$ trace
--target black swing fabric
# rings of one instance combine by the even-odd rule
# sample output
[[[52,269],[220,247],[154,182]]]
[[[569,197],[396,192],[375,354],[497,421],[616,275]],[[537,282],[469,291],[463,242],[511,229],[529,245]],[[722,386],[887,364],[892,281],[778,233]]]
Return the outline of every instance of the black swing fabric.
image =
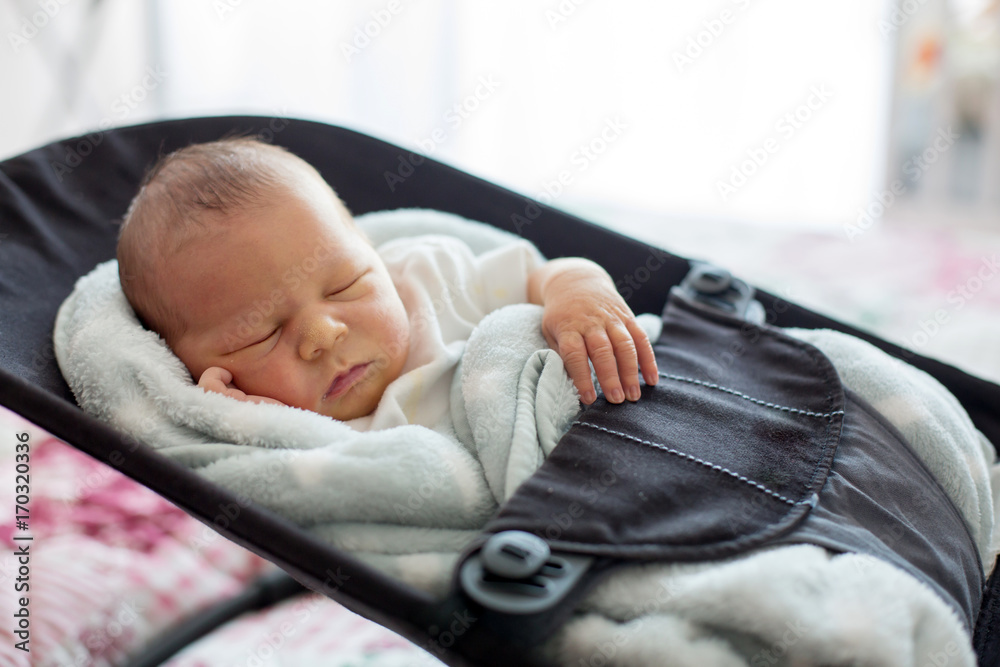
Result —
[[[282,566],[300,581],[405,636],[451,665],[534,665],[538,661],[487,629],[476,625],[464,631],[466,640],[445,649],[439,639],[458,611],[396,581],[319,542],[275,516],[256,507],[240,505],[240,499],[79,411],[55,363],[51,337],[56,311],[78,278],[114,255],[118,225],[146,170],[158,156],[189,144],[235,135],[254,135],[286,147],[317,167],[354,213],[408,207],[434,208],[479,220],[527,237],[548,257],[583,256],[601,263],[619,284],[635,312],[660,312],[671,286],[679,283],[690,267],[686,260],[551,208],[400,147],[346,129],[308,121],[262,117],[211,117],[166,121],[104,131],[56,142],[0,163],[0,403],[89,454],[141,482],[233,540]],[[958,398],[981,431],[994,442],[1000,442],[1000,387],[941,363],[914,354],[838,322],[765,293],[757,293],[772,325],[835,329],[856,335],[934,375]],[[977,639],[997,651],[996,620],[977,628]],[[1000,596],[991,588],[984,608],[998,612]],[[635,282],[637,268],[643,267],[644,282]]]
[[[537,473],[518,488],[465,557],[472,556],[490,534],[519,530],[544,537],[553,553],[596,556],[596,568],[584,585],[590,585],[620,562],[703,561],[739,555],[753,548],[808,543],[839,553],[859,553],[882,559],[909,573],[947,601],[972,633],[979,610],[984,582],[978,549],[959,511],[899,432],[862,399],[843,387],[836,371],[820,351],[771,327],[754,325],[673,294],[663,315],[663,333],[654,346],[661,377],[657,386],[643,388],[643,400],[612,407],[603,398],[585,408]],[[572,606],[566,605],[521,620],[479,612],[513,641],[540,637],[563,622]],[[739,354],[721,358],[719,350],[739,350]]]

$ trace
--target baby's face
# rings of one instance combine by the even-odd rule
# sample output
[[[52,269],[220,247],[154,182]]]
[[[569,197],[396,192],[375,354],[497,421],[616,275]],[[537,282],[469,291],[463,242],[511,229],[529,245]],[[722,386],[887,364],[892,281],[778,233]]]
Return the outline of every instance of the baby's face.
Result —
[[[265,209],[237,215],[218,230],[183,247],[163,267],[162,297],[183,317],[186,328],[176,339],[168,342],[197,380],[208,367],[217,366],[232,372],[234,385],[249,395],[263,396],[345,421],[372,413],[387,386],[400,375],[409,350],[408,316],[381,258],[347,219],[347,213],[330,197],[307,190],[281,194]]]

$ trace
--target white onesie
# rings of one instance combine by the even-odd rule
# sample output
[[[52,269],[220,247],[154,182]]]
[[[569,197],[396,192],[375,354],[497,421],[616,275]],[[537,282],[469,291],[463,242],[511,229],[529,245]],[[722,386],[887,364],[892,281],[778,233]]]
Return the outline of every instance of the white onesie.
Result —
[[[407,424],[416,424],[434,428],[444,419],[450,420],[449,395],[454,373],[471,332],[487,314],[505,305],[528,302],[527,281],[532,271],[545,263],[540,254],[528,241],[518,240],[477,255],[462,240],[444,235],[427,235],[390,241],[377,248],[387,267],[409,316],[411,337],[409,354],[400,377],[388,386],[377,408],[372,414],[345,422],[358,431],[381,430]]]

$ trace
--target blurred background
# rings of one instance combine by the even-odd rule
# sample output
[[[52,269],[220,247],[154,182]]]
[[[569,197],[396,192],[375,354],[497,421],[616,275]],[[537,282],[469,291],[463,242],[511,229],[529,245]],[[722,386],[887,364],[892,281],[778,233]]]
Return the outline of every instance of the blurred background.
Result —
[[[454,0],[268,3],[263,0],[140,2],[120,0],[8,0],[0,6],[6,44],[0,55],[3,88],[0,156],[9,156],[56,138],[159,118],[242,113],[304,117],[345,125],[429,154],[525,193],[551,195],[565,208],[625,206],[653,216],[716,219],[816,229],[852,222],[893,178],[903,179],[907,201],[930,205],[938,214],[974,220],[1000,214],[1000,129],[998,10],[993,0],[908,0],[898,5],[861,0],[827,4],[786,0],[725,0],[707,3],[571,0],[460,3]],[[931,149],[940,154],[908,166],[904,162]]]
[[[997,0],[844,0],[835,4],[789,0],[716,0],[706,3],[570,0],[459,3],[455,0],[369,0],[353,2],[234,0],[151,2],[116,0],[7,0],[0,4],[4,41],[0,57],[0,157],[10,156],[52,140],[162,118],[243,113],[306,118],[344,125],[412,149],[675,252],[720,261],[765,287],[920,350],[1000,379],[1000,350],[985,344],[984,331],[999,323],[973,310],[998,311],[1000,284],[980,284],[974,300],[958,292],[1000,245],[1000,11]],[[919,325],[943,307],[952,325],[928,335]]]
[[[545,0],[539,1],[371,0],[348,2],[237,0],[0,0],[0,160],[59,138],[87,134],[96,142],[108,128],[166,118],[234,114],[305,118],[343,125],[414,150],[673,252],[718,262],[761,287],[984,377],[1000,382],[1000,75],[1000,0],[706,0]],[[318,635],[326,644],[290,641],[273,632],[281,615],[218,635],[171,664],[417,665],[435,661],[333,605],[316,602],[294,632]],[[94,621],[110,664],[197,600],[165,574],[141,593],[162,617],[111,636],[131,587],[102,589],[117,620]],[[111,476],[96,486],[79,483],[85,465],[54,443],[47,492],[59,507],[92,510],[95,494],[123,481]],[[266,566],[229,544],[230,555],[188,549],[196,527],[163,529],[188,557],[203,556],[235,586]],[[179,558],[147,545],[133,548],[124,562],[138,573],[163,568],[184,581],[192,569],[166,566]],[[54,664],[78,664],[65,618],[53,620],[48,640]],[[111,514],[141,506],[104,494]],[[95,607],[96,592],[78,601],[81,608]],[[166,508],[146,506],[147,515],[170,516]],[[61,578],[52,575],[51,590],[64,590]],[[54,571],[65,563],[53,555]]]
[[[22,0],[5,3],[4,96],[0,155],[10,155],[56,138],[158,118],[243,113],[305,117],[348,126],[421,151],[528,194],[551,194],[565,208],[625,206],[653,215],[718,218],[814,228],[840,224],[868,200],[884,179],[889,147],[896,29],[882,35],[885,7],[869,0],[847,0],[833,7],[787,0],[727,0],[715,3],[563,1],[462,3],[452,0],[266,3],[261,0],[184,1],[139,3],[122,0]],[[954,123],[943,108],[938,116],[915,118],[906,141],[925,142],[936,124]],[[562,171],[570,171],[571,183],[558,183]],[[773,138],[776,151],[763,148]]]

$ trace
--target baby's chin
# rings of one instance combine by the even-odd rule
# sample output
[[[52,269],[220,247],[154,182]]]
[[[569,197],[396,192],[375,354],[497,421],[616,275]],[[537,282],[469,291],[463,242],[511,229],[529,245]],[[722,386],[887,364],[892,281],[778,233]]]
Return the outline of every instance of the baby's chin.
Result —
[[[357,408],[344,409],[339,407],[330,408],[323,410],[314,410],[315,412],[339,421],[349,421],[370,415],[374,412],[378,405],[377,401],[374,405]]]

